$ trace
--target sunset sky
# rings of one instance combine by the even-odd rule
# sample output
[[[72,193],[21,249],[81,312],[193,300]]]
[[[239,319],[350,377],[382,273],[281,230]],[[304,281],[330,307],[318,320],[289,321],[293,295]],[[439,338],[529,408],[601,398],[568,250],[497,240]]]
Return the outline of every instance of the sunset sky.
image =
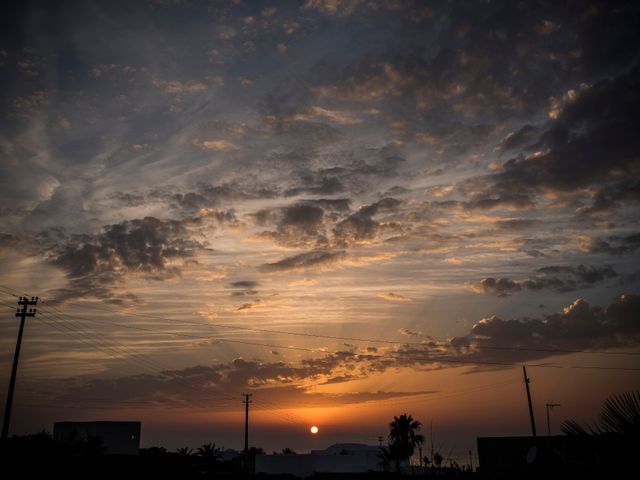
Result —
[[[609,394],[640,389],[640,29],[638,2],[570,2],[343,0],[271,1],[140,0],[136,1],[4,2],[0,16],[0,307],[0,399],[4,407],[18,325],[16,295],[39,295],[38,314],[27,320],[11,425],[13,434],[35,432],[63,420],[142,420],[142,446],[194,447],[206,442],[237,448],[243,446],[243,393],[253,393],[251,444],[268,450],[323,448],[334,442],[377,443],[393,416],[406,412],[430,427],[442,455],[465,459],[477,436],[530,434],[522,365],[527,364],[539,433],[546,433],[545,403],[561,403],[551,414],[555,433],[566,418],[591,423]]]

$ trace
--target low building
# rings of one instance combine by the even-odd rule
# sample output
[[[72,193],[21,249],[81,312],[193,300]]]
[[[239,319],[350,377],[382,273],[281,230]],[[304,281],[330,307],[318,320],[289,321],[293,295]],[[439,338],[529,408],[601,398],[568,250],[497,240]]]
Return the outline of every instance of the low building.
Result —
[[[323,450],[313,450],[307,454],[285,454],[257,455],[256,460],[255,472],[269,474],[291,474],[301,478],[307,477],[316,473],[365,473],[371,471],[382,471],[381,460],[379,456],[381,447],[362,444],[349,443],[347,444],[335,444]]]
[[[127,455],[138,455],[140,442],[141,422],[129,421],[103,421],[83,422],[65,421],[54,423],[53,435],[56,440],[63,442],[81,442],[91,439],[99,439],[102,454]]]
[[[638,450],[638,445],[621,435],[611,434],[579,436],[564,435],[528,437],[486,437],[477,439],[480,477],[489,480],[523,480],[543,478],[547,479],[584,478],[632,478],[626,475],[637,469],[634,456]]]

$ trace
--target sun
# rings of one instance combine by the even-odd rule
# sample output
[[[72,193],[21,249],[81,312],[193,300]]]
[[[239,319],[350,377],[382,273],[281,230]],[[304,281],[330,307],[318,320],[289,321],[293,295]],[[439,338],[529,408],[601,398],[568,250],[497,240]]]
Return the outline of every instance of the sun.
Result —
[[[313,434],[317,434],[319,430],[317,426],[313,426],[310,428],[310,432]]]

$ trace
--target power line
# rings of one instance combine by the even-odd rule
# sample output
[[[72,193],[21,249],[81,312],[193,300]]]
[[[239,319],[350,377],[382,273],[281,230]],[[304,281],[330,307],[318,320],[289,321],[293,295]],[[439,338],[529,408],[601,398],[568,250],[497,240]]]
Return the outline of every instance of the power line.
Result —
[[[273,348],[308,351],[314,353],[324,353],[337,354],[342,352],[335,351],[312,349],[301,347],[286,346],[257,342],[250,342],[189,334],[178,332],[170,332],[146,328],[132,325],[110,322],[108,324],[125,328],[149,332],[159,334],[178,336],[203,340],[208,340],[215,339],[220,342],[236,343]],[[451,357],[431,355],[426,357],[412,356],[412,360],[420,360],[435,363],[452,363],[456,364],[496,366],[507,367],[514,367],[519,365],[513,362],[489,361],[474,359],[456,359]],[[616,371],[616,370],[627,371],[640,371],[640,368],[628,367],[613,367],[599,366],[573,365],[539,364],[532,364],[526,363],[527,366],[542,368],[563,368],[586,369]],[[399,360],[398,356],[366,354],[361,354],[366,359],[376,358],[383,359],[392,359]],[[97,320],[83,318],[87,321],[96,321],[103,323]],[[68,314],[62,314],[68,317],[73,318]],[[403,352],[397,352],[399,356]]]
[[[207,327],[215,327],[256,332],[316,338],[336,340],[396,345],[400,344],[418,346],[423,346],[423,342],[398,341],[357,337],[352,337],[289,331],[240,326],[236,325],[221,324],[212,322],[205,323],[185,321],[156,315],[144,314],[128,312],[116,309],[103,308],[93,305],[72,304],[77,306],[127,315],[156,319],[167,321]],[[474,348],[493,350],[522,351],[530,351],[544,353],[578,353],[608,355],[629,355],[640,356],[640,352],[635,352],[625,351],[619,352],[586,350],[582,349],[565,349],[533,347],[519,347],[488,345],[474,345]],[[451,348],[458,348],[444,343],[440,347]],[[434,341],[445,342],[442,340],[436,340]]]
[[[130,329],[172,336],[177,336],[202,340],[209,340],[214,339],[219,342],[232,343],[273,348],[308,351],[314,353],[327,353],[336,354],[341,352],[300,347],[279,345],[257,342],[251,342],[238,340],[224,339],[213,337],[188,334],[180,332],[168,332],[131,325],[111,322],[108,324]],[[513,362],[487,361],[475,359],[455,359],[448,356],[433,356],[423,357],[416,356],[410,357],[415,360],[437,363],[446,363],[466,365],[481,365],[503,367],[514,367],[519,365]],[[526,366],[541,368],[568,369],[579,369],[613,371],[640,371],[640,368],[628,367],[616,367],[585,365],[562,365],[543,363],[545,364],[537,364],[527,363]],[[398,359],[398,357],[391,357],[387,355],[362,354],[365,358]],[[100,320],[83,318],[85,321],[103,323]],[[69,314],[61,314],[67,317],[72,318]]]
[[[351,337],[279,330],[223,324],[210,322],[206,323],[170,318],[162,316],[124,311],[110,308],[84,304],[71,303],[66,304],[75,306],[128,316],[132,316],[205,327],[213,327],[254,332],[324,339],[394,345],[425,346],[423,342],[398,341],[358,337]],[[573,353],[620,356],[621,355],[640,356],[640,352],[624,351],[598,351],[582,349],[569,349],[534,347],[500,346],[496,345],[482,345],[474,344],[472,348],[480,350],[514,351],[544,353],[550,353],[569,354]],[[457,349],[458,347],[448,344],[446,340],[434,339],[439,348]],[[273,346],[273,348],[296,349],[310,351],[314,350],[300,347],[293,347]],[[228,342],[243,343],[237,340],[223,340]],[[14,290],[9,287],[0,284],[5,289]],[[42,303],[52,303],[49,301],[40,299]],[[56,309],[55,305],[48,308]]]
[[[141,313],[130,312],[92,305],[68,303],[71,305],[113,313],[118,313],[122,315],[139,317],[205,327],[213,327],[255,332],[325,339],[394,345],[424,346],[424,342],[398,341],[358,337],[351,337],[279,330],[223,324],[210,322],[206,323],[189,321],[161,316]],[[571,354],[572,353],[606,355],[621,355],[640,356],[640,352],[624,351],[598,351],[583,349],[570,349],[531,347],[523,347],[473,344],[473,349],[486,350],[519,351],[526,352]],[[434,339],[440,348],[456,349],[460,347],[447,344],[445,340]],[[44,303],[51,303],[44,300],[40,300]]]
[[[156,374],[158,368],[165,371],[172,371],[172,368],[158,361],[133,353],[125,346],[119,347],[110,346],[105,342],[100,340],[74,328],[67,322],[57,322],[54,316],[52,322],[42,320],[53,328],[64,333],[62,329],[66,329],[69,335],[74,337],[84,344],[94,349],[95,344],[89,343],[81,339],[83,338],[98,345],[98,349],[112,358],[120,358],[124,357],[125,360],[135,364],[140,368],[149,372]],[[209,396],[211,392],[204,389],[199,385],[179,377],[172,377],[172,380],[184,387],[202,394]],[[223,396],[221,397],[210,397],[211,400],[232,400],[237,397]],[[52,315],[48,312],[42,312],[44,317],[51,319]]]

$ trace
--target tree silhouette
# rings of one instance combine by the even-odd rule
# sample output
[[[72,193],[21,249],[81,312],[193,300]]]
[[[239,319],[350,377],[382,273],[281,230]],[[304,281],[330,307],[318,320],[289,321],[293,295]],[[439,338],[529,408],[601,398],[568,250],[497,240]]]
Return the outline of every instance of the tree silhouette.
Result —
[[[573,420],[564,421],[561,428],[564,434],[582,436],[612,433],[624,435],[636,440],[640,439],[640,392],[636,391],[634,392],[628,392],[610,396],[605,402],[600,414],[598,423],[594,428],[582,426]]]
[[[176,450],[176,453],[181,456],[189,456],[193,454],[193,449],[188,447],[181,447]]]
[[[613,432],[631,436],[637,438],[640,436],[640,392],[636,391],[611,396],[605,402],[603,410],[600,415],[600,419],[601,429],[606,432]]]
[[[255,465],[255,460],[257,455],[262,455],[266,452],[262,448],[258,447],[250,447],[246,454],[242,451],[241,457],[244,467],[245,471],[249,472],[253,472]]]
[[[283,449],[281,453],[286,455],[289,454],[296,454],[296,452],[290,448],[287,447]]]
[[[213,461],[213,462],[217,461],[223,451],[219,448],[217,448],[215,443],[208,443],[198,447],[196,454],[200,457],[206,460]]]
[[[392,453],[390,448],[381,446],[380,451],[377,455],[379,460],[378,464],[385,472],[389,472],[391,469],[391,465],[394,461],[394,457]]]
[[[438,452],[437,451],[434,455],[434,457],[433,461],[435,465],[438,469],[442,467],[441,466],[443,461],[443,456]]]
[[[407,459],[414,453],[416,447],[424,442],[424,437],[417,433],[421,427],[421,423],[405,413],[399,416],[394,416],[393,421],[389,425],[390,429],[389,434],[389,448],[390,452],[394,458],[396,466],[396,471],[400,472],[400,461]]]

